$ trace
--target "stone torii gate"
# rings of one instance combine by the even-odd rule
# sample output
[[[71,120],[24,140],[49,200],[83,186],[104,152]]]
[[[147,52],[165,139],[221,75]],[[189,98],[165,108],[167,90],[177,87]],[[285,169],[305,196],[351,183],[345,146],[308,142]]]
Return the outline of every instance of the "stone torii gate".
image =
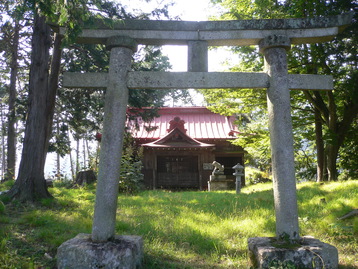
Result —
[[[288,75],[286,51],[290,49],[291,45],[329,41],[350,23],[353,14],[347,13],[340,16],[298,19],[250,20],[193,22],[183,21],[172,21],[128,20],[115,22],[109,27],[99,21],[95,29],[84,28],[77,41],[81,43],[105,44],[110,51],[109,73],[64,73],[63,88],[106,88],[104,122],[92,235],[87,237],[82,235],[66,242],[58,249],[58,268],[83,268],[78,266],[88,260],[92,254],[79,253],[78,240],[84,240],[90,244],[104,244],[126,240],[132,243],[130,258],[117,258],[119,263],[132,264],[128,267],[114,267],[118,268],[135,268],[141,261],[141,240],[138,236],[131,239],[115,237],[115,228],[120,162],[128,99],[128,90],[133,89],[159,89],[196,88],[200,89],[231,88],[267,88],[267,97],[272,158],[277,239],[287,239],[291,242],[300,240],[299,232],[294,159],[292,126],[290,108],[290,90],[333,90],[333,80],[331,76],[308,75]],[[188,72],[130,72],[132,54],[136,51],[137,44],[150,45],[188,45]],[[208,46],[247,46],[258,45],[265,60],[265,71],[257,73],[232,73],[208,72]],[[327,268],[334,268],[338,262],[337,250],[330,245],[321,255]],[[261,247],[261,242],[249,241],[249,250],[254,253],[253,262],[259,268],[265,268],[266,260],[254,251]],[[113,264],[107,265],[109,261],[101,261],[103,265],[113,269]],[[71,252],[79,254],[70,261]],[[60,28],[60,33],[64,34],[65,29]]]

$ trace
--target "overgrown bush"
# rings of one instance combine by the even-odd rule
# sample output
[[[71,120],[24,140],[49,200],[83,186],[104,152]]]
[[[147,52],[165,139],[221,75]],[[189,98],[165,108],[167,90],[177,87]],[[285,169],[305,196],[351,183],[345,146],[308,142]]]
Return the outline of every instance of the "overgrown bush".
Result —
[[[133,139],[129,137],[126,137],[125,146],[123,150],[123,153],[121,161],[121,167],[119,183],[119,192],[126,193],[135,193],[139,191],[142,187],[143,179],[144,177],[142,173],[141,151],[133,144]]]
[[[10,190],[13,185],[14,185],[15,181],[13,180],[10,180],[6,181],[0,182],[0,192],[3,191],[5,191]]]
[[[267,173],[259,170],[259,169],[251,167],[247,167],[246,169],[245,167],[245,175],[246,179],[250,182],[250,184],[264,183],[270,181],[270,175]]]
[[[54,181],[54,187],[61,188],[61,187],[64,188],[68,188],[68,189],[73,187],[74,185],[74,184],[73,180],[69,179],[66,177],[62,178],[59,179],[55,180]]]
[[[121,169],[119,185],[119,190],[120,192],[129,193],[134,193],[138,192],[141,188],[143,180],[143,174],[141,173],[142,165],[141,161],[133,161],[131,157],[129,156],[123,156],[121,162]]]

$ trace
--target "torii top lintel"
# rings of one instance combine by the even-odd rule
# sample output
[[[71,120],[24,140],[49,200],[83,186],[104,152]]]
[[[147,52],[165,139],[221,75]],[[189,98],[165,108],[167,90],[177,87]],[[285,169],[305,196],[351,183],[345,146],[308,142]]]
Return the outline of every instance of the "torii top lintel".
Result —
[[[148,20],[117,20],[119,21],[108,20],[108,24],[103,20],[99,20],[91,23],[92,27],[85,25],[82,32],[79,36],[77,42],[82,43],[91,43],[104,44],[109,37],[118,35],[131,37],[136,40],[139,44],[150,45],[187,45],[187,41],[207,41],[209,46],[229,46],[258,45],[260,40],[270,35],[284,35],[290,38],[291,44],[318,43],[328,41],[338,34],[344,28],[351,23],[354,12],[348,12],[337,16],[294,19],[272,19],[250,20],[220,21],[170,21]],[[66,30],[65,28],[60,28],[60,34],[64,34]]]

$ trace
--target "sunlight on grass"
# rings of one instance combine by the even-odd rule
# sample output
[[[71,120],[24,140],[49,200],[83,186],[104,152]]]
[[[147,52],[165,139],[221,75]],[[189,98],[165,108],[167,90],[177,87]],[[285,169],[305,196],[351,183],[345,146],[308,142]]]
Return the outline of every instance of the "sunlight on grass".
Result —
[[[144,191],[135,195],[119,194],[118,203],[116,233],[142,235],[145,249],[144,268],[168,268],[247,268],[247,239],[250,237],[275,235],[275,222],[272,183],[247,186],[237,196],[234,191],[206,192],[196,192]],[[45,253],[55,258],[57,246],[80,233],[90,233],[91,229],[95,195],[95,189],[91,186],[82,188],[72,189],[57,187],[50,189],[56,199],[45,199],[38,205],[5,204],[4,213],[0,214],[0,264],[5,264],[7,268],[53,268],[56,259],[44,259]],[[358,207],[358,181],[319,184],[315,183],[298,183],[298,200],[300,229],[301,235],[311,235],[338,248],[340,255],[340,264],[350,268],[358,267],[356,256],[358,249],[358,219],[339,220],[338,218]]]
[[[149,253],[159,255],[164,259],[169,259],[174,252],[176,256],[185,257],[197,266],[205,266],[202,268],[224,268],[228,266],[238,266],[244,259],[246,263],[247,237],[259,235],[273,235],[274,226],[273,203],[268,201],[273,196],[271,191],[262,195],[254,194],[250,197],[248,192],[238,195],[233,192],[181,192],[149,191],[133,197],[119,197],[119,220],[130,223],[127,229],[135,230],[135,234],[141,234],[146,241],[146,247]],[[269,186],[264,185],[264,191],[270,190]],[[123,233],[123,225],[119,225]],[[158,244],[162,245],[158,251]],[[213,265],[218,263],[223,265]]]
[[[358,237],[354,230],[354,224],[357,220],[353,218],[342,220],[337,219],[354,209],[358,208],[358,181],[349,181],[347,182],[335,182],[323,184],[313,183],[298,184],[299,208],[301,235],[311,235],[319,239],[324,242],[331,244],[337,247],[339,251],[340,264],[348,267],[346,268],[358,268],[358,262],[357,258],[358,248]]]

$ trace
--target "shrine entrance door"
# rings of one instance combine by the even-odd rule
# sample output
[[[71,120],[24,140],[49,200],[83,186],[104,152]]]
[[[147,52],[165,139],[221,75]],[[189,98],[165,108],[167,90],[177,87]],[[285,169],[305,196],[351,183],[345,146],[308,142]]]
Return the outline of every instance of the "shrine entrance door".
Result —
[[[157,156],[157,188],[199,188],[199,181],[198,160],[198,156]]]

